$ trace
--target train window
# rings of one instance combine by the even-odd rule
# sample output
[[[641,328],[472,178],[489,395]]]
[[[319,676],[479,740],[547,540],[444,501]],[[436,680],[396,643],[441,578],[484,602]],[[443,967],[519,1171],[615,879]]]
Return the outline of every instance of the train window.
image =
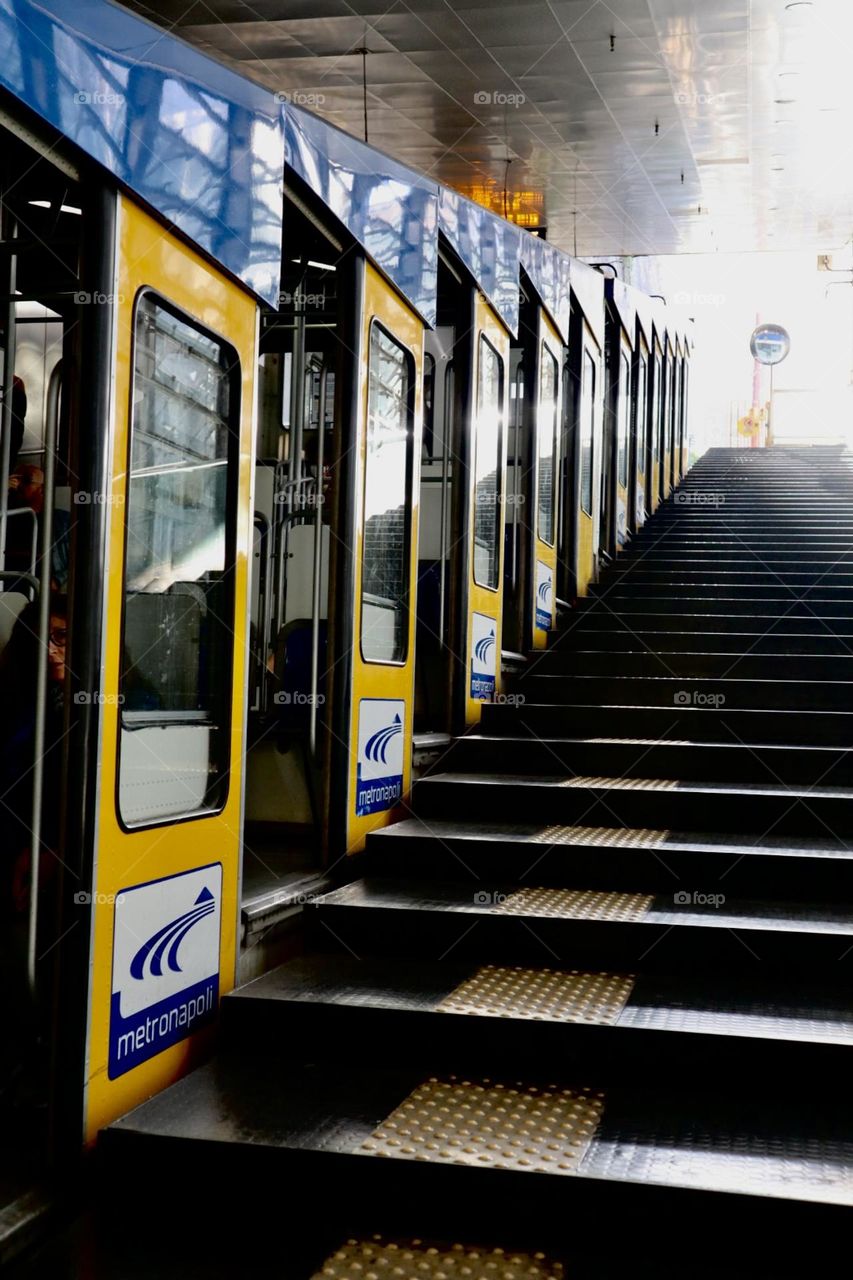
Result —
[[[424,461],[431,461],[435,454],[435,418],[434,414],[435,402],[435,360],[431,353],[425,351],[424,356],[423,389],[423,435],[422,456]]]
[[[502,492],[502,465],[503,360],[481,333],[479,346],[477,405],[475,430],[474,553],[473,578],[480,585],[493,590],[497,588],[500,545],[503,534],[500,515]]]
[[[225,803],[229,760],[237,439],[240,375],[235,351],[145,290],[137,301],[134,337],[134,372],[126,519],[125,579],[120,687],[121,727],[118,787],[119,817],[129,827],[212,811]]]
[[[554,461],[556,454],[558,394],[557,388],[558,366],[556,358],[543,342],[541,355],[540,376],[539,413],[537,437],[538,475],[538,528],[539,538],[550,547],[554,541],[554,513],[555,483]]]
[[[661,408],[661,360],[659,355],[655,355],[654,364],[654,376],[652,406],[652,415],[650,423],[650,430],[652,434],[652,446],[654,463],[659,460],[660,454]]]
[[[618,392],[617,425],[617,476],[618,484],[623,488],[627,487],[628,479],[628,422],[630,387],[630,363],[624,350],[621,355],[620,368],[620,376]]]
[[[408,644],[409,557],[412,465],[414,369],[411,353],[374,321],[371,327],[368,370],[368,395],[362,555],[361,650],[365,662],[402,663],[406,659]]]
[[[636,434],[638,454],[637,466],[639,471],[644,473],[646,468],[645,446],[647,415],[647,365],[646,358],[641,355],[638,362],[637,371],[636,414]]]
[[[590,352],[585,349],[583,363],[580,416],[580,501],[582,510],[588,515],[592,515],[593,471],[593,455],[596,379],[595,362]]]

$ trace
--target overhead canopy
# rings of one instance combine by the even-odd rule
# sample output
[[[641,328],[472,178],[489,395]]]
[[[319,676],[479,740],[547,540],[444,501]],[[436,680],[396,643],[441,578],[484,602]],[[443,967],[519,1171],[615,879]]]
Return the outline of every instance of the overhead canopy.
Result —
[[[521,263],[564,342],[568,342],[570,309],[570,283],[571,259],[555,247],[539,237],[524,232],[522,236]]]
[[[275,96],[125,10],[99,0],[0,0],[0,84],[105,168],[260,297],[272,303],[278,294],[281,256],[281,194],[283,147],[281,112]]]
[[[337,217],[380,268],[430,325],[435,325],[436,309],[438,242],[438,185],[306,111],[289,104],[284,110],[287,167],[300,176]]]
[[[516,334],[518,329],[519,287],[519,269],[522,232],[515,226],[447,187],[439,186],[439,225],[453,248],[468,269],[511,333]]]

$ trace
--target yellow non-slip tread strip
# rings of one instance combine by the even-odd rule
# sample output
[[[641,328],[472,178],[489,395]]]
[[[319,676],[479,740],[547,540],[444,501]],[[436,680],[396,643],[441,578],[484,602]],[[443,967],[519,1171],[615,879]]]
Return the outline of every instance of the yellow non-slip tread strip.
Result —
[[[529,838],[531,843],[575,845],[603,845],[617,847],[655,848],[664,844],[670,837],[671,833],[669,829],[639,829],[556,825],[546,826]]]
[[[539,916],[552,918],[626,922],[641,921],[647,914],[654,903],[654,895],[649,894],[551,888],[522,888],[504,896],[496,895],[494,910],[502,914]]]
[[[377,1156],[508,1169],[574,1173],[587,1150],[603,1112],[603,1094],[585,1089],[564,1089],[556,1085],[540,1086],[465,1080],[452,1076],[445,1079],[433,1077],[417,1086],[362,1144],[363,1151]]]
[[[311,1280],[379,1280],[383,1277],[410,1280],[415,1276],[430,1280],[512,1280],[562,1280],[566,1273],[563,1264],[540,1253],[519,1253],[503,1249],[460,1244],[433,1244],[420,1239],[404,1240],[386,1240],[379,1235],[366,1239],[350,1239],[331,1255],[314,1274]]]
[[[458,986],[436,1006],[438,1011],[473,1016],[497,1016],[517,1019],[614,1025],[633,991],[635,979],[633,975],[486,965],[482,967]]]

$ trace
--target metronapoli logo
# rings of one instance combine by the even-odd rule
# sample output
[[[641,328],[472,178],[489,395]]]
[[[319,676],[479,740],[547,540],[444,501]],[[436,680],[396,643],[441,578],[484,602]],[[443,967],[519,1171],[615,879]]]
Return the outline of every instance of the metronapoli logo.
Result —
[[[537,560],[536,565],[536,594],[535,623],[538,630],[549,631],[552,624],[552,603],[553,587],[552,572],[549,566]]]
[[[217,864],[124,889],[116,897],[108,1074],[112,1080],[215,1020],[218,1005],[222,866]]]
[[[496,684],[496,625],[494,619],[474,611],[472,618],[472,659],[470,681],[470,698],[482,700],[491,699],[494,695]]]
[[[403,754],[405,719],[405,703],[401,700],[375,699],[361,699],[359,707],[358,743],[356,793],[356,816],[362,816],[389,809],[401,799],[403,787]]]

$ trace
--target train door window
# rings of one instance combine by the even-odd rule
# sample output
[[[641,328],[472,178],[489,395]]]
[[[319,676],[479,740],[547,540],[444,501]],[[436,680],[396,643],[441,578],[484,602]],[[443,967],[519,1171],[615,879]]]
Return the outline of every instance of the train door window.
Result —
[[[503,360],[482,333],[479,342],[478,376],[474,471],[474,579],[480,586],[497,589],[500,545],[502,534],[501,524],[503,371]]]
[[[555,479],[554,464],[556,453],[558,423],[557,418],[558,399],[557,392],[558,365],[555,357],[543,342],[541,354],[540,378],[539,415],[537,438],[538,478],[538,528],[539,538],[550,547],[554,542],[554,519]]]
[[[627,487],[628,479],[628,420],[630,385],[630,367],[627,355],[623,350],[621,355],[620,366],[619,395],[617,415],[617,476],[618,484],[623,488]]]
[[[361,652],[366,662],[401,663],[406,659],[408,642],[409,562],[413,426],[412,419],[413,365],[412,354],[374,321],[371,327],[368,372],[368,398],[362,554]]]
[[[121,726],[118,790],[119,818],[128,827],[217,810],[225,801],[230,738],[230,698],[232,661],[233,567],[235,550],[236,457],[240,377],[235,351],[146,291],[137,300],[134,338],[134,372],[126,526],[126,556],[120,688]]]
[[[580,434],[580,501],[582,510],[588,515],[592,514],[594,425],[595,413],[595,392],[596,372],[594,359],[589,351],[584,350],[581,391]]]
[[[636,418],[636,434],[639,450],[643,450],[645,443],[645,426],[647,418],[647,365],[646,358],[641,355],[637,367]],[[645,455],[638,459],[638,469],[644,472],[646,465]]]
[[[662,372],[660,355],[656,355],[654,362],[654,380],[652,406],[652,414],[650,422],[650,430],[652,434],[652,440],[653,462],[658,463],[660,455],[661,407],[661,376]]]
[[[435,422],[434,418],[435,396],[435,384],[436,368],[434,356],[428,352],[424,352],[423,384],[423,437],[422,454],[424,461],[430,461],[434,458],[435,450]]]

